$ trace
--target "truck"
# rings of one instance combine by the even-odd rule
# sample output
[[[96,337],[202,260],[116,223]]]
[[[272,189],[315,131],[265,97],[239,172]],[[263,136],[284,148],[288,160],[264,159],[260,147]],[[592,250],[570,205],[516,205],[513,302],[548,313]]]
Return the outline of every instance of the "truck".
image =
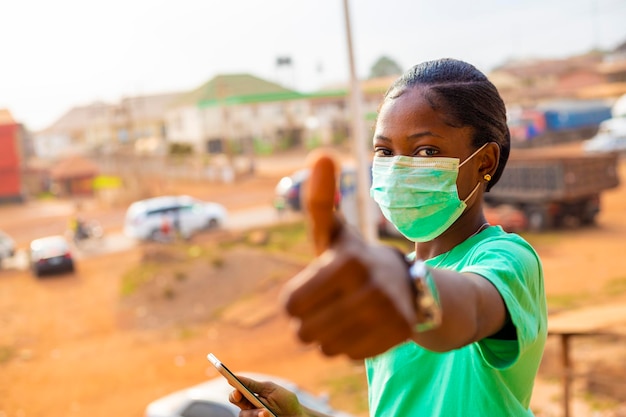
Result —
[[[511,206],[523,212],[527,220],[527,230],[538,231],[559,227],[568,224],[586,225],[594,223],[601,208],[600,202],[602,192],[617,187],[619,183],[618,169],[619,157],[617,153],[587,154],[578,147],[545,147],[521,149],[513,148],[506,167],[497,184],[484,197],[485,203],[493,208],[502,205]]]

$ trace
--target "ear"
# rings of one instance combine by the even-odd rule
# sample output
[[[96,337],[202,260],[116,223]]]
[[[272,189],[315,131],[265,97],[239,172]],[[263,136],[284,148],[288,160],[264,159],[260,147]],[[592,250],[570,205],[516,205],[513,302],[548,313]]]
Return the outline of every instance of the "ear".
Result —
[[[499,145],[495,142],[489,142],[485,147],[481,155],[481,161],[479,175],[488,182],[487,178],[491,178],[496,171],[499,163],[500,153],[500,149]]]

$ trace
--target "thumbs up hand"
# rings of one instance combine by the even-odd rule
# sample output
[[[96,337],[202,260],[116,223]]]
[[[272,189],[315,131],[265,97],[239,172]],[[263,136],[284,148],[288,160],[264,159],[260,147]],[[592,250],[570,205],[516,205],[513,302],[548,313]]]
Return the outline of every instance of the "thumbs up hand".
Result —
[[[341,227],[340,223],[334,212],[337,181],[336,177],[337,171],[337,164],[331,156],[325,153],[312,153],[309,158],[311,161],[311,175],[304,187],[304,205],[308,216],[311,235],[316,252],[319,257],[325,250],[329,248],[333,239],[337,234]]]
[[[325,355],[331,356],[345,354],[353,359],[361,359],[381,353],[410,338],[415,320],[415,314],[406,264],[397,251],[387,246],[367,244],[357,232],[341,221],[334,210],[337,165],[329,154],[317,153],[310,158],[311,174],[303,196],[308,215],[309,228],[317,256],[306,268],[287,283],[281,295],[286,311],[293,319],[299,339],[303,342],[317,344]]]

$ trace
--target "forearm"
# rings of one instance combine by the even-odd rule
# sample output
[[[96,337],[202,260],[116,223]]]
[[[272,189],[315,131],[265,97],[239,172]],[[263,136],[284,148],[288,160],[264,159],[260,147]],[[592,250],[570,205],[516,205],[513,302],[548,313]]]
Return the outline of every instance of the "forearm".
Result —
[[[439,269],[429,269],[436,288],[441,308],[441,324],[433,330],[422,332],[415,332],[412,338],[415,342],[428,349],[441,352],[452,350],[476,341],[493,334],[503,326],[506,316],[504,303],[495,287],[486,279],[474,274],[461,274],[454,271]]]

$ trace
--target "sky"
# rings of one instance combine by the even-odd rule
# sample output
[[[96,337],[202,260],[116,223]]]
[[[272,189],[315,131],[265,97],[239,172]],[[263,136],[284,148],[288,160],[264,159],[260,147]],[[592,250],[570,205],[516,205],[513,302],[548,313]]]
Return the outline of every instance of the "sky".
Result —
[[[249,73],[303,92],[313,91],[327,85],[348,82],[350,73],[343,0],[57,0],[3,0],[0,9],[0,108],[8,108],[17,120],[33,131],[47,127],[73,107],[102,101],[114,103],[124,97],[192,90],[220,73]],[[586,52],[594,48],[611,49],[626,41],[626,0],[411,0],[348,0],[355,70],[358,78],[366,78],[376,60],[383,56],[391,58],[404,70],[424,60],[446,57],[464,59],[486,72],[512,58],[561,58]],[[277,57],[291,57],[292,66],[276,66]]]

